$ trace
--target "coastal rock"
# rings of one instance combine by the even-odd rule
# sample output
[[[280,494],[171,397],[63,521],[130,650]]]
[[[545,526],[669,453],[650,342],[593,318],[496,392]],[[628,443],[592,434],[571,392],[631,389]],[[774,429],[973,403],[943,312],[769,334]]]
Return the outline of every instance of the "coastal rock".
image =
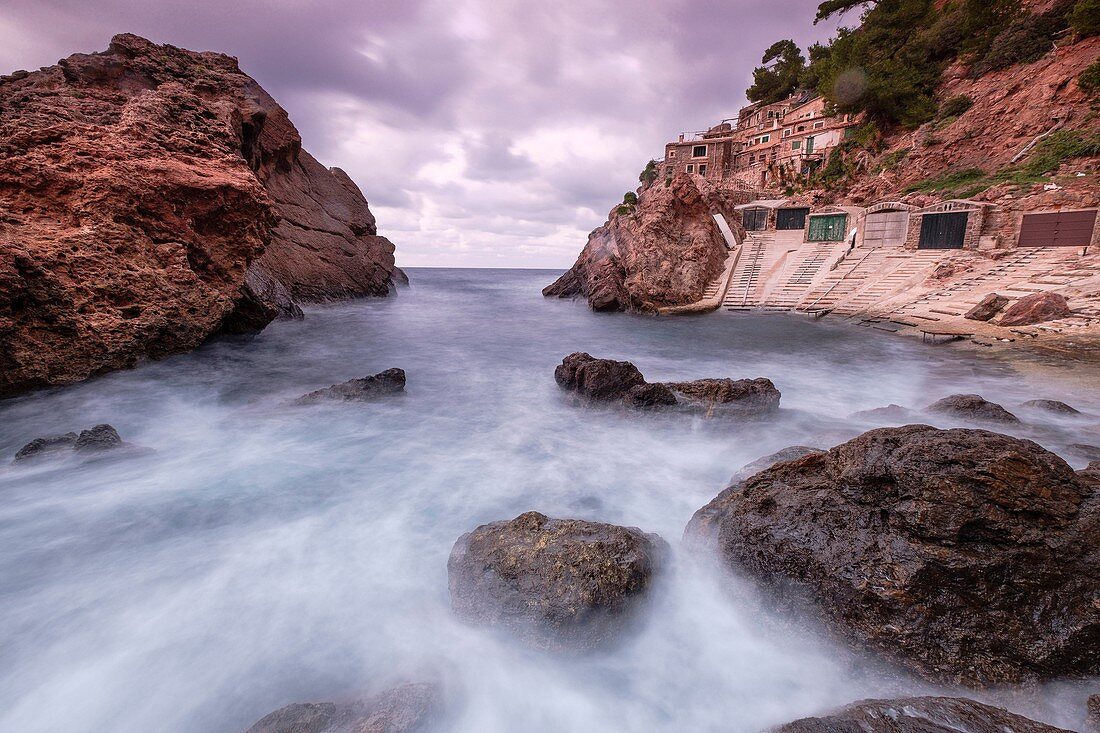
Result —
[[[310,404],[329,400],[344,401],[367,401],[403,392],[406,384],[406,376],[404,370],[397,368],[391,368],[377,374],[358,379],[354,379],[306,394],[297,400],[297,404]]]
[[[895,404],[890,404],[888,406],[855,412],[850,415],[849,419],[871,422],[905,424],[919,421],[919,413],[908,408]]]
[[[690,540],[714,545],[732,569],[759,580],[779,605],[799,607],[861,645],[893,659],[930,679],[982,684],[1100,673],[1100,618],[1095,607],[1100,568],[1100,484],[1084,472],[1076,473],[1060,458],[1032,442],[985,431],[911,426],[873,430],[828,451],[773,466],[727,489],[693,516],[685,535]]]
[[[629,390],[624,397],[624,403],[628,406],[638,408],[669,406],[676,405],[678,401],[672,391],[668,386],[658,383],[647,383],[642,385],[636,385]]]
[[[460,619],[475,624],[506,629],[536,648],[558,651],[591,649],[612,644],[635,615],[669,549],[663,539],[634,528],[570,519],[553,519],[536,512],[526,512],[515,519],[483,525],[458,539],[448,561],[449,586],[453,609]]]
[[[615,207],[604,225],[593,231],[573,267],[542,292],[547,297],[586,297],[594,310],[652,312],[663,306],[680,305],[699,300],[708,284],[722,273],[729,249],[710,214],[723,213],[732,226],[738,227],[734,213],[735,207],[750,200],[752,195],[741,189],[720,186],[701,178],[680,173],[666,185],[658,183],[641,190],[637,206]]]
[[[1082,413],[1066,403],[1061,401],[1044,399],[1037,399],[1022,403],[1021,407],[1036,410],[1057,414],[1074,416]]]
[[[14,460],[19,461],[39,457],[73,449],[79,434],[73,432],[69,433],[45,436],[34,439],[22,447],[15,455]]]
[[[1025,296],[1016,301],[1006,308],[998,320],[997,325],[1004,327],[1026,326],[1066,317],[1072,314],[1065,297],[1057,293],[1049,292],[1039,292]]]
[[[442,694],[437,684],[411,683],[390,689],[368,700],[349,703],[304,703],[288,705],[266,716],[251,726],[246,733],[411,733],[425,729],[438,717],[442,707]]]
[[[800,719],[773,729],[770,733],[958,733],[962,730],[971,733],[1070,733],[1064,730],[1011,713],[1005,710],[964,698],[932,697],[916,697],[884,700],[866,700],[855,703],[827,716]]]
[[[999,295],[995,293],[991,293],[983,298],[980,302],[966,313],[964,317],[971,320],[980,321],[988,321],[998,314],[1010,301],[1008,298]]]
[[[559,386],[591,400],[600,401],[620,400],[627,396],[631,389],[646,385],[643,374],[631,362],[599,359],[582,352],[576,352],[564,358],[562,364],[556,367],[554,377]]]
[[[86,453],[100,452],[120,447],[124,444],[114,427],[108,424],[99,424],[89,429],[83,430],[79,433],[73,432],[36,438],[25,445],[16,453],[14,460],[19,461],[40,458],[64,452],[75,451]]]
[[[108,424],[100,424],[89,429],[81,431],[74,443],[74,449],[83,452],[94,452],[114,449],[121,446],[123,442],[115,428]]]
[[[780,462],[793,461],[808,455],[823,452],[821,449],[804,446],[789,446],[769,455],[757,459],[741,467],[731,478],[726,486],[732,486]]]
[[[1020,419],[1000,405],[986,400],[979,395],[973,394],[956,394],[941,399],[925,408],[927,412],[950,417],[970,422],[983,423],[1020,424]]]
[[[745,414],[764,415],[778,411],[781,393],[769,379],[763,378],[735,380],[723,378],[721,379],[703,379],[686,382],[666,383],[673,392],[689,401],[710,407],[719,406]]]
[[[1100,731],[1100,694],[1093,694],[1087,700],[1087,721],[1092,729]]]
[[[1073,453],[1082,458],[1089,461],[1100,461],[1100,446],[1089,444],[1079,443],[1075,443],[1067,446]]]
[[[386,294],[393,266],[392,245],[378,237],[366,203],[343,172],[325,169],[302,150],[300,136],[281,107],[227,55],[188,51],[125,34],[113,38],[106,52],[71,56],[48,68],[0,79],[0,286],[0,396],[72,381],[195,348],[215,333],[254,331],[278,315],[297,313],[285,294],[304,299]]]

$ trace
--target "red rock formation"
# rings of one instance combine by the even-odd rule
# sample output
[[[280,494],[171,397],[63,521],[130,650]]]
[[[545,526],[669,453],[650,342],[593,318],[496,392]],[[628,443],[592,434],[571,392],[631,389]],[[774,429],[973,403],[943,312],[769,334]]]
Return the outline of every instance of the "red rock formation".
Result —
[[[0,77],[0,395],[83,379],[91,375],[194,348],[219,330],[238,332],[262,327],[280,312],[293,312],[290,294],[303,299],[386,294],[393,268],[392,245],[378,235],[365,200],[343,172],[325,169],[301,149],[301,139],[283,109],[228,56],[160,46],[132,35],[119,35],[104,53],[74,55],[49,68]]]
[[[1065,297],[1057,293],[1049,292],[1041,292],[1028,295],[1021,298],[1004,310],[997,323],[1001,326],[1008,327],[1029,325],[1065,317],[1072,314]]]
[[[585,296],[594,310],[622,310],[650,312],[661,306],[686,304],[700,299],[707,284],[721,273],[727,254],[726,244],[710,215],[722,212],[734,227],[733,207],[752,199],[752,194],[735,188],[718,186],[698,177],[680,174],[668,186],[658,183],[642,191],[637,206],[628,211],[612,210],[607,222],[593,232],[573,267],[543,291],[543,295],[562,297]]]

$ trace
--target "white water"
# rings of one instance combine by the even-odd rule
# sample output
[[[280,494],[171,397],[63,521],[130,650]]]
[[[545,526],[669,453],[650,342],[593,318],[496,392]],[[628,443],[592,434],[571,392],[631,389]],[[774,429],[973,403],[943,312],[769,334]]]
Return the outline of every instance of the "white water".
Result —
[[[447,610],[446,559],[454,539],[479,524],[529,511],[633,525],[661,533],[676,549],[685,524],[741,464],[791,444],[831,446],[869,427],[844,419],[851,411],[896,403],[919,407],[949,393],[976,391],[1009,407],[1035,397],[1061,399],[1100,415],[1100,396],[1068,368],[1062,378],[1022,376],[1008,364],[854,327],[782,316],[722,315],[674,319],[592,314],[582,304],[542,299],[537,292],[553,273],[420,270],[398,298],[310,309],[304,322],[275,324],[254,340],[220,341],[196,352],[74,387],[0,403],[0,454],[4,462],[34,436],[111,422],[126,440],[150,451],[81,463],[66,461],[0,468],[0,728],[3,733],[233,733],[287,702],[350,698],[400,680],[440,679],[452,702],[448,724],[459,731],[754,731],[865,697],[933,691],[908,678],[849,657],[815,631],[792,628],[753,605],[750,589],[681,554],[641,633],[617,651],[572,661],[527,652],[502,638],[456,623]],[[551,373],[563,355],[576,350],[635,361],[649,379],[769,376],[783,390],[783,415],[772,423],[746,425],[578,410],[562,400]],[[408,371],[407,396],[380,404],[289,407],[286,402],[301,393],[394,366]],[[1083,718],[1084,693],[1067,685],[1012,703],[1018,710],[1069,727]],[[1095,430],[1048,422],[1034,437],[1069,458],[1067,443],[1100,443]]]

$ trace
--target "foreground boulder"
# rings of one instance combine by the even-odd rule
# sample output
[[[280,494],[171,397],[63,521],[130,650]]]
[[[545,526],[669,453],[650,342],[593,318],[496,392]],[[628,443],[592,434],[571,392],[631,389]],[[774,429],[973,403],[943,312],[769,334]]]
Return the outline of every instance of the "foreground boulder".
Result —
[[[749,415],[767,415],[778,411],[781,393],[769,379],[763,378],[734,380],[727,379],[703,379],[687,382],[667,383],[673,392],[691,402],[712,409],[717,407]]]
[[[257,330],[279,315],[298,312],[287,295],[307,300],[388,293],[394,246],[378,235],[364,197],[342,171],[325,168],[302,149],[301,138],[284,110],[227,55],[192,52],[125,34],[114,37],[105,53],[72,55],[51,67],[0,78],[0,342],[0,396],[81,380],[99,373],[193,349],[215,333]]]
[[[927,412],[946,416],[969,422],[982,423],[1019,424],[1019,418],[1000,405],[986,400],[979,395],[973,394],[957,394],[943,398],[925,408]]]
[[[552,650],[586,650],[613,644],[635,616],[668,552],[668,545],[657,536],[637,529],[580,520],[554,519],[532,511],[511,520],[483,525],[458,539],[448,561],[449,586],[453,609],[459,618],[469,623],[506,629],[534,647]]]
[[[1066,317],[1072,315],[1072,311],[1069,307],[1065,297],[1059,294],[1050,292],[1039,292],[1030,294],[1019,299],[1005,309],[998,320],[997,325],[1004,327],[1026,326]]]
[[[693,516],[686,533],[689,539],[714,545],[730,567],[761,582],[781,605],[795,605],[824,620],[837,631],[931,679],[981,684],[1100,673],[1100,615],[1096,610],[1100,565],[1100,484],[1084,472],[1077,474],[1060,458],[1032,442],[985,431],[914,425],[874,430],[828,451],[777,464],[728,489]]]
[[[22,447],[16,454],[14,460],[21,461],[76,451],[82,453],[96,453],[120,447],[124,444],[114,427],[108,424],[100,424],[79,433],[73,432],[36,438]]]
[[[771,733],[1028,733],[1070,733],[1061,729],[1011,713],[1005,710],[964,698],[932,697],[915,697],[885,700],[866,700],[855,703],[827,716],[801,719],[772,729]]]
[[[306,703],[289,705],[266,716],[251,726],[246,733],[410,733],[423,730],[439,717],[442,706],[441,690],[435,684],[415,683],[395,687],[368,700],[349,703]]]
[[[590,400],[599,401],[622,400],[633,388],[647,385],[644,377],[634,364],[630,362],[595,358],[585,352],[576,352],[564,358],[562,363],[555,368],[555,379],[559,386]]]
[[[406,376],[404,370],[397,368],[391,368],[377,374],[363,378],[351,380],[309,393],[297,399],[297,404],[310,404],[326,401],[367,401],[403,392],[406,384]]]
[[[983,298],[980,302],[963,315],[967,319],[978,321],[987,322],[999,313],[1010,301],[1008,298],[999,295],[995,293],[991,293]]]

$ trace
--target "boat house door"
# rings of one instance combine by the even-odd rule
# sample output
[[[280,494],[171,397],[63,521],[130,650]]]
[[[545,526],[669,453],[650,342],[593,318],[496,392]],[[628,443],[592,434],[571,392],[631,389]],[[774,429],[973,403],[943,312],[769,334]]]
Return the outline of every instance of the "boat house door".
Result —
[[[801,230],[805,228],[806,224],[806,219],[809,213],[809,208],[788,208],[777,210],[777,230]]]
[[[925,214],[922,218],[918,249],[963,249],[968,217],[968,212],[948,212],[946,213]]]

